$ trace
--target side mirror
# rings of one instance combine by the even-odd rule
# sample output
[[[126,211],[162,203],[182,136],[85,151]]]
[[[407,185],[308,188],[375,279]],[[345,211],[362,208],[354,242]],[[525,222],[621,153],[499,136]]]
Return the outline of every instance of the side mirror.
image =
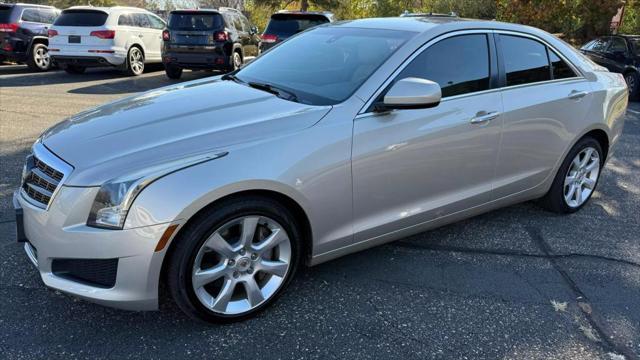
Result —
[[[386,111],[394,109],[421,109],[435,107],[440,103],[442,95],[440,85],[432,81],[420,78],[410,77],[399,80],[389,89],[385,95],[382,103],[376,104],[375,111]]]

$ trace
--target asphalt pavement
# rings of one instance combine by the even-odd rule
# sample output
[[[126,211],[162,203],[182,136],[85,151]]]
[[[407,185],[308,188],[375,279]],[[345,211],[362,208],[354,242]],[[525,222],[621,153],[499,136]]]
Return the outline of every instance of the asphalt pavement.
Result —
[[[128,78],[112,70],[94,70],[75,76],[62,72],[30,73],[22,66],[0,66],[0,355],[5,359],[72,358],[146,358],[270,359],[329,358],[372,359],[392,358],[423,359],[638,359],[640,355],[640,103],[630,103],[623,135],[590,203],[577,214],[566,216],[551,215],[532,202],[513,206],[300,271],[280,301],[256,318],[237,324],[207,326],[186,318],[170,301],[164,301],[160,312],[130,312],[101,307],[46,288],[15,238],[11,194],[19,185],[21,166],[31,144],[44,129],[82,110],[126,95],[177,82],[166,78],[163,71],[149,72],[138,78]],[[184,81],[213,75],[205,72],[185,72]]]

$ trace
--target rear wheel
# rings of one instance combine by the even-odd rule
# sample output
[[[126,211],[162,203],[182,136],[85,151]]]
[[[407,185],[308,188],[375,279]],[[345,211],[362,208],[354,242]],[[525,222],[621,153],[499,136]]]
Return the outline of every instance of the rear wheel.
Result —
[[[75,65],[66,65],[64,68],[65,71],[70,74],[81,74],[85,72],[86,68],[87,67]]]
[[[179,236],[168,261],[167,276],[168,287],[176,303],[185,313],[194,318],[210,322],[228,322],[240,320],[254,315],[265,308],[280,295],[295,273],[300,255],[300,234],[293,215],[284,206],[268,198],[253,197],[225,201],[199,215]]]
[[[51,60],[49,55],[47,46],[41,43],[37,43],[32,46],[31,52],[27,61],[27,65],[31,70],[40,71],[48,71],[51,66]]]
[[[170,65],[166,65],[165,68],[165,72],[167,76],[171,79],[178,79],[182,76],[183,69],[179,67]]]
[[[626,74],[625,75],[625,80],[627,84],[629,91],[630,98],[635,99],[637,99],[640,95],[640,75],[636,72],[630,72]]]
[[[141,49],[136,46],[132,46],[129,50],[127,57],[126,64],[126,69],[125,71],[127,75],[133,76],[137,76],[141,75],[144,71],[145,64],[144,63],[144,55]]]
[[[598,182],[604,162],[604,157],[602,149],[598,141],[591,137],[586,137],[582,139],[571,149],[560,168],[549,191],[541,201],[542,205],[549,210],[558,213],[572,213],[577,211],[583,207],[588,201],[594,192]]]
[[[231,58],[231,62],[230,71],[234,71],[238,69],[242,66],[242,59],[241,55],[239,51],[234,51]]]

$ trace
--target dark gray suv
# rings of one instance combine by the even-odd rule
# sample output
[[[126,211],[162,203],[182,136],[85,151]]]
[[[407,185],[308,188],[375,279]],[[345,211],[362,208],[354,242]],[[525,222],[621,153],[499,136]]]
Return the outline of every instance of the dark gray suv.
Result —
[[[60,10],[50,6],[30,4],[0,4],[0,62],[7,60],[27,64],[31,70],[46,71],[51,67],[51,61],[48,52],[48,39],[47,32],[49,27],[59,14]]]
[[[175,79],[180,77],[183,69],[202,69],[226,71],[232,71],[238,68],[246,61],[252,59],[258,55],[258,47],[260,40],[257,28],[239,11],[235,9],[222,7],[218,9],[181,10],[173,11],[169,15],[167,28],[163,33],[162,57],[167,76]]]

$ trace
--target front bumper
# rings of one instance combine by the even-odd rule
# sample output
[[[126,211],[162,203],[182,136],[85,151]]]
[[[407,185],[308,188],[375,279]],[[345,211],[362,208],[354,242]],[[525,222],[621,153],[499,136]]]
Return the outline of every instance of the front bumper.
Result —
[[[154,252],[159,240],[169,224],[160,224],[122,230],[103,230],[86,226],[86,217],[98,188],[61,187],[47,211],[33,206],[18,192],[14,193],[14,206],[22,211],[22,218],[26,253],[39,272],[44,283],[49,287],[102,305],[131,310],[154,310],[158,308],[158,284],[164,251]],[[91,260],[103,261],[116,259],[117,267],[114,285],[107,287],[76,280],[63,275],[56,271],[55,264],[77,260],[82,263]]]

